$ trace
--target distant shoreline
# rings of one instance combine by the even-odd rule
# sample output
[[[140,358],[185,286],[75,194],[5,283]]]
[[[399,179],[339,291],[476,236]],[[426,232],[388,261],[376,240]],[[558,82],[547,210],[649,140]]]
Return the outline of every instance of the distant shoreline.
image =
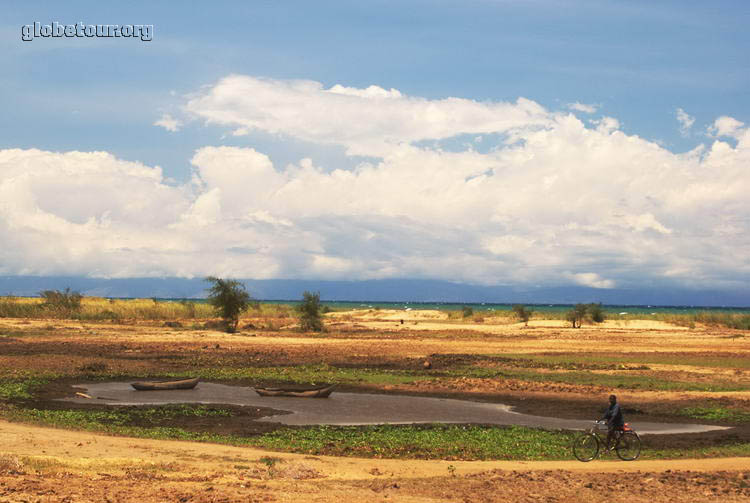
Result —
[[[574,303],[567,304],[559,303],[555,304],[519,302],[515,303],[463,302],[393,301],[330,300],[321,300],[322,304],[336,310],[344,308],[352,309],[427,310],[450,311],[461,310],[465,307],[469,307],[478,312],[491,311],[511,311],[513,305],[520,304],[532,308],[535,312],[544,313],[562,313],[570,310]],[[627,315],[676,314],[695,314],[701,312],[728,312],[740,314],[750,314],[750,306],[745,307],[735,306],[640,305],[608,304],[602,303],[602,308],[609,314]],[[187,302],[206,303],[206,298],[154,297],[101,297],[106,299],[121,300],[154,300],[160,302]],[[298,304],[300,299],[254,299],[263,304]],[[39,296],[14,296],[18,298],[39,298]],[[86,297],[99,297],[94,295],[86,295]]]

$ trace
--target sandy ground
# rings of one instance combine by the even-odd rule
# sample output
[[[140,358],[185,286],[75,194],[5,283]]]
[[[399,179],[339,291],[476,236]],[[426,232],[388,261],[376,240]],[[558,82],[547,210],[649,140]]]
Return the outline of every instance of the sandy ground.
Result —
[[[586,464],[575,461],[536,462],[464,462],[338,458],[267,452],[255,449],[183,442],[123,438],[0,422],[0,501],[92,501],[327,501],[336,496],[346,501],[576,501],[580,496],[602,502],[607,495],[610,501],[746,501],[750,494],[750,458],[627,462],[613,461],[596,461]],[[695,488],[690,494],[670,493],[664,490],[682,483]],[[269,456],[276,459],[272,468],[263,459]],[[605,492],[590,491],[595,485]]]

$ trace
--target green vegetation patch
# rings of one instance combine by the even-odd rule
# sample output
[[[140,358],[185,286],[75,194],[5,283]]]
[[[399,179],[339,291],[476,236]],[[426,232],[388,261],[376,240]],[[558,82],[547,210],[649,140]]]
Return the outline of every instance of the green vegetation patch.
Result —
[[[58,376],[50,374],[42,374],[37,376],[20,374],[18,375],[0,378],[0,400],[20,400],[33,398],[35,392],[39,390],[49,383],[49,381]]]
[[[351,384],[362,383],[395,384],[408,383],[426,379],[424,375],[412,371],[398,370],[376,370],[357,368],[341,368],[325,364],[315,364],[284,367],[201,368],[188,373],[182,372],[164,374],[169,377],[185,377],[189,375],[196,375],[204,379],[226,380],[231,379],[248,379],[258,381],[267,381],[297,383],[347,383]]]
[[[47,410],[14,408],[5,412],[9,419],[38,423],[52,426],[152,439],[173,439],[255,447],[273,450],[308,454],[381,458],[465,460],[547,460],[572,459],[571,442],[578,433],[566,431],[553,431],[514,426],[452,425],[448,424],[416,425],[346,426],[281,427],[271,432],[250,436],[244,436],[191,431],[162,424],[178,417],[214,416],[221,417],[232,415],[232,411],[200,406],[186,406],[176,407],[118,407],[111,410]],[[645,440],[641,458],[646,459],[694,458],[750,455],[750,443],[734,442],[713,446],[690,448],[651,449]],[[136,421],[154,426],[132,426]]]
[[[128,426],[135,424],[155,425],[162,424],[181,417],[228,417],[232,415],[231,410],[200,405],[185,405],[150,407],[117,407],[105,410],[99,410],[83,409],[79,410],[69,409],[56,410],[29,408],[14,408],[8,412],[9,418],[17,420],[36,422],[59,427],[100,431],[120,432],[119,427]]]
[[[578,385],[597,386],[620,389],[638,389],[668,391],[704,391],[709,392],[732,391],[742,391],[750,389],[747,385],[727,381],[701,382],[696,382],[660,379],[648,376],[625,374],[603,374],[584,371],[564,372],[535,372],[530,370],[498,369],[475,367],[464,367],[446,372],[449,375],[455,377],[470,377],[500,379],[507,378],[533,382],[551,382]]]
[[[592,365],[612,366],[625,365],[646,365],[650,364],[679,365],[714,368],[750,369],[750,359],[734,355],[723,356],[719,354],[711,355],[677,354],[671,353],[629,353],[618,355],[613,355],[592,353],[586,354],[582,353],[568,354],[564,353],[556,354],[499,354],[494,357],[518,360],[523,367],[525,362],[533,362],[548,365],[557,365],[565,367],[584,367]]]
[[[310,454],[385,458],[462,459],[468,460],[503,459],[525,460],[566,459],[570,457],[571,433],[555,432],[514,426],[506,427],[471,425],[432,425],[410,426],[383,425],[366,427],[349,427],[321,426],[302,429],[282,428],[258,437],[254,443],[259,447]]]
[[[677,412],[680,415],[697,419],[727,422],[742,424],[743,423],[750,423],[750,413],[735,409],[723,407],[690,407],[681,409]]]

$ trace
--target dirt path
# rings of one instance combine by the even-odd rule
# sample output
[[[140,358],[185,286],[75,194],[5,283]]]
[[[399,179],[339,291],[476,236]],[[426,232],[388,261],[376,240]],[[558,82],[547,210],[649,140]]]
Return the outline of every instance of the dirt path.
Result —
[[[354,501],[573,501],[593,488],[620,487],[611,501],[653,501],[715,501],[720,494],[722,501],[745,501],[750,495],[750,458],[622,462],[618,461],[597,461],[585,464],[575,461],[516,462],[508,461],[474,462],[340,458],[269,452],[256,449],[186,442],[124,438],[11,423],[0,421],[0,501],[82,501],[328,501],[332,498]],[[688,494],[673,491],[682,485],[692,485],[696,490]]]

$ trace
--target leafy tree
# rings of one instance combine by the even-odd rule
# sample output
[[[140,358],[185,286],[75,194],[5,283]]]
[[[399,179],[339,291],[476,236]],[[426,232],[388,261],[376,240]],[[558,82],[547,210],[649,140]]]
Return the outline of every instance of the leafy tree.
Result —
[[[236,332],[239,321],[240,314],[249,306],[251,299],[243,284],[238,281],[229,279],[223,279],[211,276],[206,278],[206,281],[211,282],[212,286],[207,289],[209,293],[207,300],[216,310],[223,320],[228,333],[232,333]]]
[[[303,300],[296,308],[300,316],[300,328],[304,331],[323,331],[323,324],[321,314],[320,293],[318,292],[313,293],[306,290],[303,294]]]
[[[469,306],[463,306],[462,309],[462,314],[464,318],[467,318],[473,316],[474,312],[473,313],[473,308]]]
[[[582,304],[580,303],[575,305],[573,309],[566,314],[566,320],[571,322],[574,328],[580,328],[583,321],[588,320],[595,323],[599,323],[603,322],[605,318],[605,314],[600,303]]]
[[[533,310],[529,309],[522,305],[518,304],[512,306],[512,309],[516,315],[519,319],[519,320],[524,322],[525,326],[528,326],[528,322],[530,318],[533,313]]]
[[[573,328],[580,328],[583,320],[585,319],[587,311],[587,305],[579,303],[575,305],[573,309],[566,314],[566,319],[572,323]]]

